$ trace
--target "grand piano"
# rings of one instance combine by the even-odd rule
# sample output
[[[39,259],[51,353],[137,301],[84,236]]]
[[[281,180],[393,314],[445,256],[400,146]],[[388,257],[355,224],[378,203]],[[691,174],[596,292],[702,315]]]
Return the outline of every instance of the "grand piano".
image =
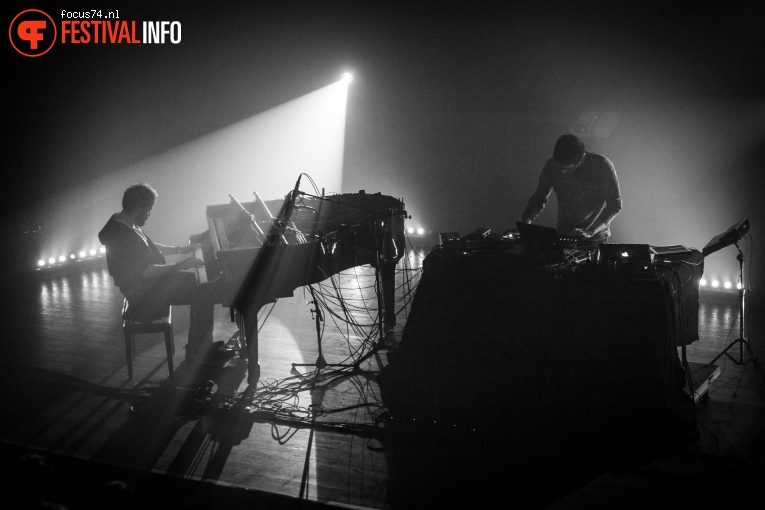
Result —
[[[317,283],[351,267],[369,264],[376,268],[382,289],[383,318],[386,329],[395,325],[394,295],[395,266],[405,252],[404,224],[406,213],[402,200],[378,193],[368,194],[364,192],[326,196],[315,196],[299,192],[297,187],[282,199],[264,201],[255,193],[255,202],[240,202],[230,195],[231,203],[207,206],[208,236],[203,241],[202,250],[208,279],[224,282],[229,290],[221,300],[223,305],[232,308],[232,319],[238,323],[240,340],[246,347],[249,384],[255,385],[261,376],[258,357],[257,316],[263,306],[284,297],[290,297],[297,288]]]

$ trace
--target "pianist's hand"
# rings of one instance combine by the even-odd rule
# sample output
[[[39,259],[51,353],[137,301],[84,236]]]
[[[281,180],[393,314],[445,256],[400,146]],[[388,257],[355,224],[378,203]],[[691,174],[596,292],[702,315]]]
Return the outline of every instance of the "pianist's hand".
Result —
[[[197,268],[204,267],[204,262],[201,260],[193,256],[191,256],[175,264],[175,266],[178,270],[182,270],[192,268]]]
[[[179,247],[179,249],[178,253],[181,254],[193,253],[194,252],[198,249],[202,247],[202,243],[192,243],[191,245]]]

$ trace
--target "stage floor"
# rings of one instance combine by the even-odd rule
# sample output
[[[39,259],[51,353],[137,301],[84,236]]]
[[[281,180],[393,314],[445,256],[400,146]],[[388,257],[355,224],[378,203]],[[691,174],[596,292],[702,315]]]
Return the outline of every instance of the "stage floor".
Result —
[[[566,457],[567,451],[549,452],[540,447],[540,455],[508,472],[525,474],[516,480],[505,480],[500,463],[514,461],[486,452],[486,446],[465,443],[434,446],[420,443],[390,442],[380,421],[385,412],[375,378],[392,351],[384,348],[371,356],[355,370],[324,379],[312,389],[311,378],[294,374],[292,364],[315,363],[318,355],[317,336],[310,295],[298,290],[293,298],[279,300],[264,322],[260,334],[261,385],[248,390],[245,361],[236,355],[224,364],[190,367],[183,358],[188,325],[188,307],[174,307],[176,376],[170,382],[161,335],[138,336],[133,381],[128,380],[120,316],[122,298],[103,265],[72,272],[18,280],[6,289],[6,336],[3,342],[2,381],[7,392],[0,405],[0,443],[7,468],[22,453],[40,453],[49,459],[52,496],[70,509],[85,508],[99,484],[119,478],[134,486],[141,507],[188,508],[201,503],[213,508],[232,508],[259,504],[283,508],[318,504],[367,508],[400,508],[464,494],[466,501],[490,494],[529,507],[600,501],[610,508],[630,506],[632,495],[612,479],[620,468],[629,468],[632,483],[643,488],[644,502],[659,501],[685,487],[683,477],[656,482],[651,466],[629,457],[619,466],[578,469],[587,459]],[[707,384],[695,407],[700,439],[677,454],[693,454],[698,461],[675,469],[697,471],[709,458],[719,459],[719,469],[763,473],[764,383],[751,362],[744,368],[722,358],[698,380]],[[323,325],[322,351],[327,363],[353,363],[367,335],[379,340],[373,317],[365,308],[377,306],[370,291],[375,277],[369,267],[342,275],[339,282],[361,328],[357,330],[330,316]],[[701,299],[700,340],[688,348],[688,359],[701,369],[735,337],[736,301]],[[215,339],[230,342],[237,332],[226,308],[216,308]],[[426,468],[458,473],[447,477],[449,487],[421,486],[434,477],[422,475]],[[410,275],[414,286],[423,254],[412,254]],[[405,320],[401,320],[386,345],[395,347]],[[506,453],[504,432],[497,434],[495,450]],[[762,334],[754,330],[752,346],[763,352]],[[544,483],[537,482],[544,473],[551,474]],[[410,289],[402,284],[399,298]]]

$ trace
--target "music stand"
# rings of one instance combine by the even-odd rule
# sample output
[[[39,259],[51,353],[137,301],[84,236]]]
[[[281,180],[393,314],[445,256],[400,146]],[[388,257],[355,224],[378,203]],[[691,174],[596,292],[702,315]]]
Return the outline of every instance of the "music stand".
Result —
[[[739,263],[739,280],[741,284],[739,290],[739,337],[732,342],[709,363],[713,364],[723,356],[727,356],[737,365],[747,365],[751,360],[761,373],[765,376],[759,364],[759,359],[752,349],[750,339],[745,337],[745,300],[747,291],[743,277],[744,257],[739,245],[739,241],[749,230],[749,218],[745,218],[731,227],[724,233],[714,237],[703,249],[702,254],[706,256],[732,244],[736,246],[738,252],[737,259]],[[727,352],[737,345],[739,346],[739,355],[737,359]]]

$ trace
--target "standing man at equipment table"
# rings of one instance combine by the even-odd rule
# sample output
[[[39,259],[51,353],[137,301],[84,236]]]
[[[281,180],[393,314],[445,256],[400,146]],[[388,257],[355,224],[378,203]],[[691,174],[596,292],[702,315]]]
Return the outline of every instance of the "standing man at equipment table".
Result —
[[[560,236],[581,238],[577,246],[584,248],[591,248],[607,241],[610,235],[610,223],[623,207],[618,180],[613,163],[607,158],[599,154],[587,152],[584,143],[575,135],[565,134],[558,139],[553,150],[553,157],[547,160],[541,172],[536,190],[530,198],[521,218],[523,223],[532,223],[548,202],[550,193],[554,190],[557,198],[558,210],[557,231]]]

